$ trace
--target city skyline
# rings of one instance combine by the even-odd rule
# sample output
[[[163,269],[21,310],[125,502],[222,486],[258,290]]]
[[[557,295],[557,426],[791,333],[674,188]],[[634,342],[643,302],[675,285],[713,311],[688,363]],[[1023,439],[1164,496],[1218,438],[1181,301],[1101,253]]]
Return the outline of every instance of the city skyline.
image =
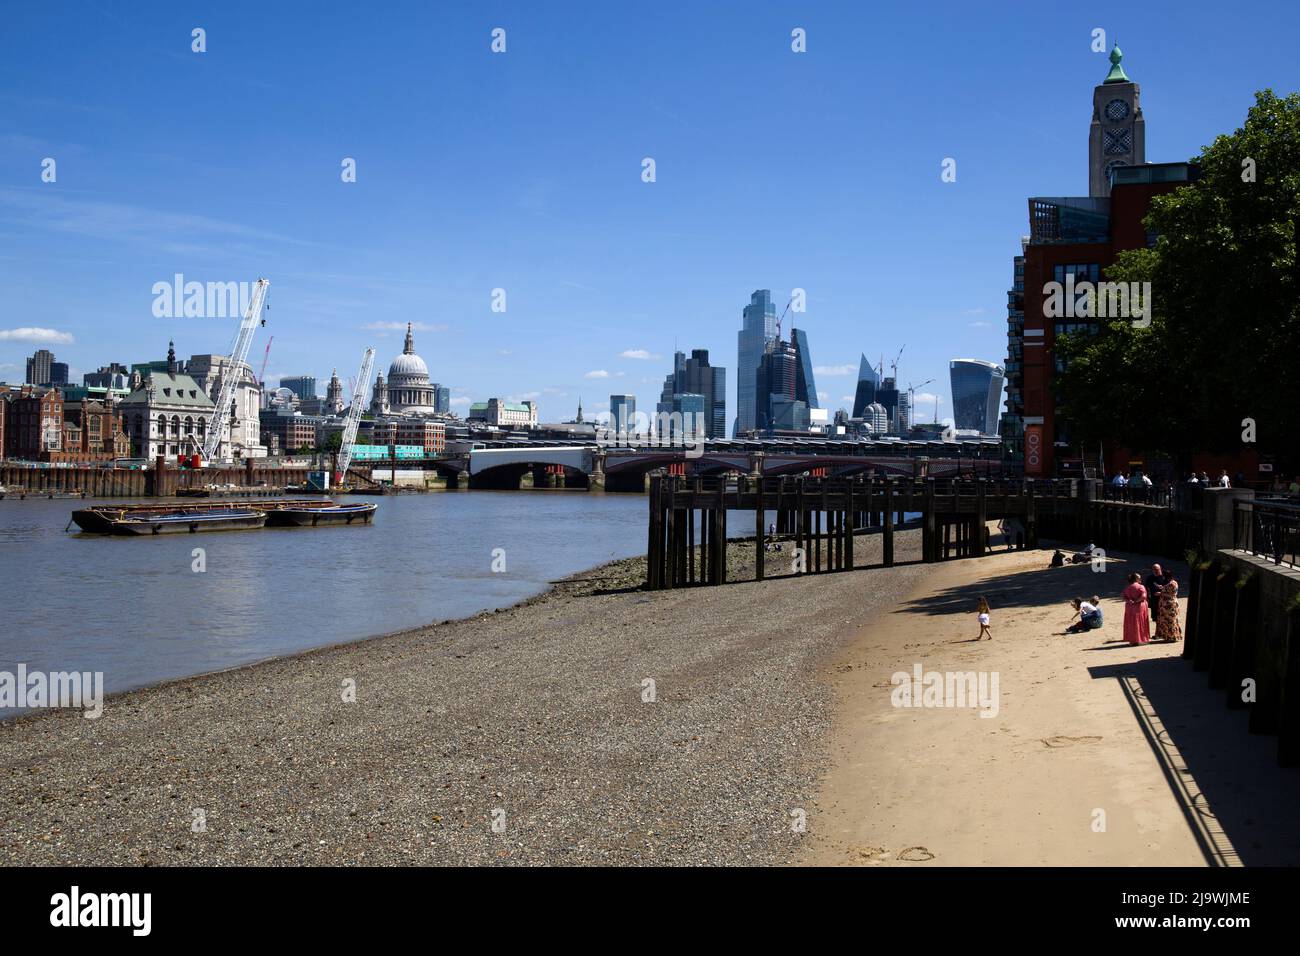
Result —
[[[1089,44],[1097,26],[1124,44],[1127,69],[1143,83],[1147,154],[1176,160],[1237,125],[1256,88],[1296,86],[1298,70],[1281,40],[1291,11],[1263,41],[1245,26],[1102,5],[1083,19],[1047,11],[991,28],[978,14],[941,5],[932,13],[951,29],[930,38],[925,17],[889,11],[874,20],[845,4],[809,13],[693,11],[688,31],[624,10],[575,34],[516,4],[449,26],[426,19],[397,57],[367,45],[368,33],[290,39],[297,22],[286,12],[259,13],[260,36],[239,28],[251,6],[204,13],[208,51],[190,52],[191,15],[158,11],[130,30],[96,7],[17,11],[24,46],[1,40],[9,110],[0,128],[0,229],[10,241],[0,262],[11,308],[0,322],[0,379],[17,380],[30,353],[46,347],[69,364],[71,381],[108,363],[157,359],[169,338],[186,354],[221,352],[234,321],[153,317],[153,285],[178,273],[205,283],[273,278],[271,321],[255,342],[253,360],[275,334],[266,376],[351,374],[365,345],[375,345],[381,365],[399,353],[405,323],[415,322],[433,378],[450,386],[453,411],[490,396],[538,401],[545,419],[567,419],[585,391],[590,414],[604,410],[607,392],[635,393],[648,408],[676,345],[706,349],[726,368],[747,295],[768,287],[778,311],[795,288],[806,291],[807,312],[786,317],[816,339],[821,404],[852,409],[858,354],[875,361],[908,346],[898,385],[938,378],[953,355],[1004,359],[1005,263],[1024,231],[1024,195],[1084,194],[1089,173],[1081,158],[1091,91],[1109,65]],[[917,394],[917,418],[952,414],[947,387]],[[1235,65],[1210,77],[1186,48]],[[772,148],[735,146],[748,129],[766,130]],[[508,29],[508,52],[490,53],[490,30]],[[930,117],[900,137],[888,131],[918,112]],[[792,27],[807,29],[807,53],[790,51]],[[58,160],[57,181],[40,182],[44,158]],[[941,181],[941,162],[956,158],[957,182]],[[340,162],[356,161],[356,183],[341,182]],[[1008,123],[1021,109],[1043,118],[1037,125]],[[656,159],[656,182],[642,182],[645,157]],[[322,62],[352,64],[344,79],[327,72]],[[506,312],[491,312],[496,289],[507,294]],[[314,120],[323,109],[336,121],[326,134]],[[610,90],[590,81],[630,73]],[[726,404],[739,409],[733,373]],[[156,131],[154,116],[179,116]],[[100,89],[106,71],[120,84]]]

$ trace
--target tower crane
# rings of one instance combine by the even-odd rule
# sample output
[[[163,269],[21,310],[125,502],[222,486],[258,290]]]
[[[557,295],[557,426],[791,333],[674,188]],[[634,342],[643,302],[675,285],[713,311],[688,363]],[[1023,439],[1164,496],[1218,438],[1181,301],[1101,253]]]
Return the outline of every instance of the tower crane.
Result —
[[[233,418],[231,410],[243,366],[246,362],[254,333],[261,317],[270,281],[260,277],[255,283],[249,305],[233,342],[230,354],[230,364],[222,375],[221,385],[215,407],[213,419],[203,447],[204,462],[210,463],[215,459],[222,440],[230,427]]]
[[[364,353],[357,379],[357,384],[352,391],[351,402],[341,438],[336,483],[342,483],[346,476],[353,452],[353,448],[364,406],[364,402],[375,352],[374,347],[368,347]]]
[[[265,372],[269,358],[269,352],[274,338],[273,334],[269,339],[264,353],[264,357],[258,378],[258,384],[265,390]]]
[[[905,344],[900,350],[898,354],[890,366],[896,383],[897,383],[897,369],[899,360],[905,349]],[[882,374],[883,376],[883,369]]]
[[[776,321],[775,330],[776,340],[781,342],[781,329],[783,320],[788,312],[793,302],[793,296],[792,296]]]
[[[909,397],[909,413],[915,416],[915,390],[925,386],[934,382],[933,378],[917,385],[909,383],[908,387]],[[938,396],[936,396],[935,404],[936,412],[936,421],[937,419]]]

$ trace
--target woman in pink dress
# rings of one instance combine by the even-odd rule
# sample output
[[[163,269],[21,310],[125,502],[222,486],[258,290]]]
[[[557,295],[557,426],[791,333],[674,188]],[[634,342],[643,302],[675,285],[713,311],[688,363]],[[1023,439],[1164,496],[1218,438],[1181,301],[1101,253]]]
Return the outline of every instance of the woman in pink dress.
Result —
[[[1146,588],[1141,584],[1141,575],[1135,572],[1129,575],[1129,583],[1122,595],[1125,601],[1125,613],[1123,631],[1123,640],[1131,644],[1146,644],[1150,642],[1150,623]]]

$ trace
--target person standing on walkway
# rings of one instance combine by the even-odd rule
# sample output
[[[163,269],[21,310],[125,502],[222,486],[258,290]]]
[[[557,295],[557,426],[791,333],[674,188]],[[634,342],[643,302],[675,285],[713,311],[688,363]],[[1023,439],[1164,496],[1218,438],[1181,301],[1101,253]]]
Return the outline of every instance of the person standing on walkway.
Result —
[[[1159,589],[1171,578],[1163,570],[1161,564],[1152,564],[1152,574],[1147,576],[1144,583],[1147,593],[1147,600],[1152,622],[1158,621],[1159,605]]]
[[[1150,623],[1148,618],[1147,591],[1138,572],[1132,572],[1129,576],[1129,583],[1122,593],[1125,603],[1125,613],[1123,629],[1123,638],[1125,642],[1136,645],[1146,644],[1150,642]]]
[[[1166,583],[1160,588],[1159,607],[1155,639],[1159,641],[1174,642],[1183,640],[1179,618],[1180,614],[1178,600],[1178,583],[1170,573],[1166,578]]]
[[[978,620],[980,628],[979,634],[976,640],[980,641],[987,635],[988,639],[992,640],[990,621],[990,607],[985,597],[981,596],[978,601],[977,608]]]

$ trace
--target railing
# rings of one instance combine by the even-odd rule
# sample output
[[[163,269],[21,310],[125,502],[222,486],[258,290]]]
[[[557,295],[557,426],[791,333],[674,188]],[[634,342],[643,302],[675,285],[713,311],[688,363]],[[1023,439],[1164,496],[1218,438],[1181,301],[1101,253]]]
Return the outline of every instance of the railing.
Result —
[[[1234,550],[1243,551],[1271,560],[1276,564],[1299,565],[1297,557],[1300,552],[1300,506],[1281,499],[1237,500],[1234,507],[1233,538]]]
[[[1119,487],[1107,482],[1102,485],[1102,500],[1151,505],[1182,510],[1197,510],[1199,506],[1199,495],[1194,503],[1187,500],[1198,492],[1197,487],[1191,486],[1184,488],[1168,485],[1147,487],[1140,485],[1131,485]]]

